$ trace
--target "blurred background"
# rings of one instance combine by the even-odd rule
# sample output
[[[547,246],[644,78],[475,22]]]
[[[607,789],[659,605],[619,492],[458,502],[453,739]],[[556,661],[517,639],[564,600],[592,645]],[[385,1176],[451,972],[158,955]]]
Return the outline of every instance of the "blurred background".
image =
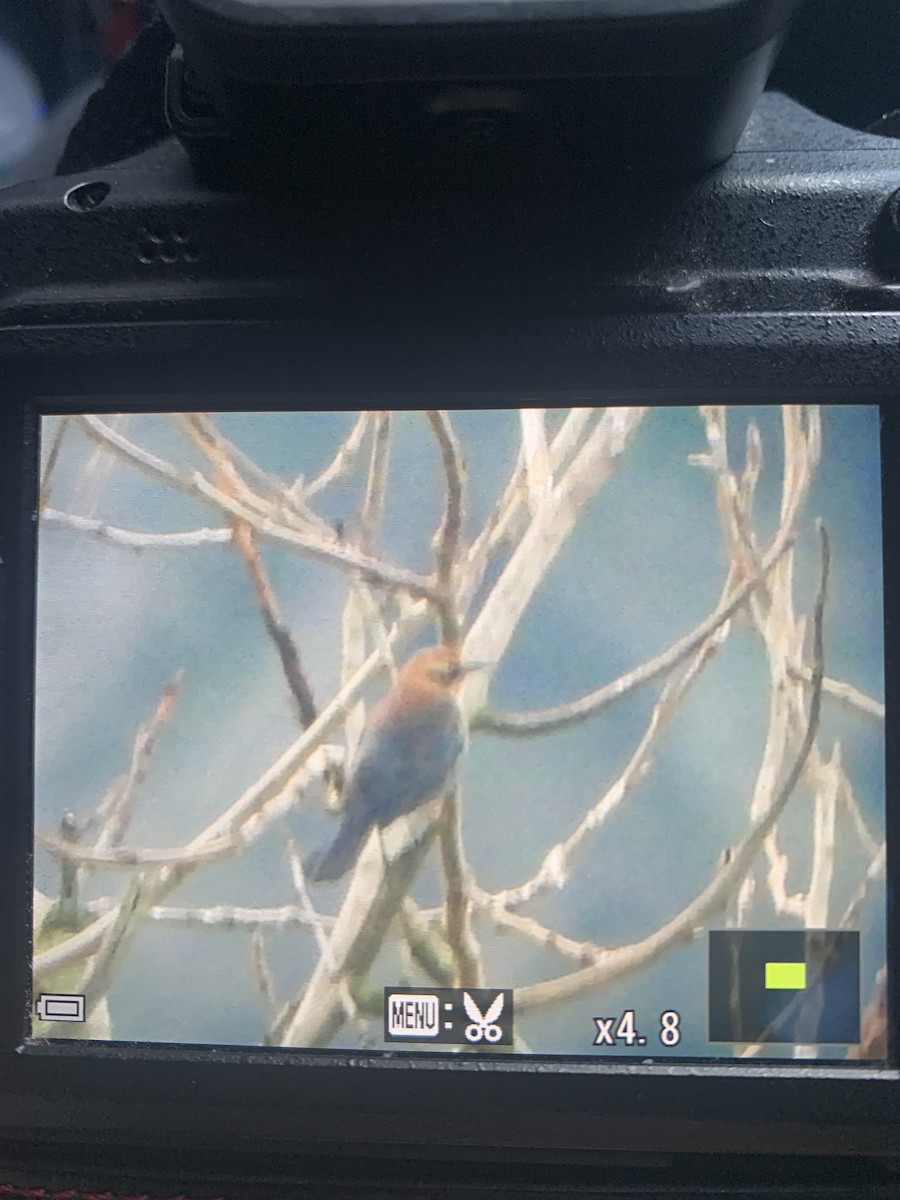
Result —
[[[141,0],[0,0],[0,185],[52,175],[68,133],[91,92],[99,86],[107,70],[119,58],[150,15],[151,4]]]
[[[36,805],[38,831],[53,835],[67,810],[84,821],[129,761],[133,739],[174,677],[184,671],[181,695],[157,746],[125,844],[174,847],[190,839],[263,772],[297,735],[297,718],[240,558],[227,545],[138,552],[58,525],[46,525],[39,542]],[[660,652],[714,610],[729,569],[711,474],[687,462],[706,442],[696,408],[651,409],[614,474],[589,505],[541,584],[491,682],[490,706],[501,711],[541,708],[581,696]],[[656,745],[649,775],[581,849],[566,888],[541,895],[524,911],[570,937],[615,947],[648,935],[679,911],[709,880],[724,852],[747,831],[749,803],[766,739],[770,692],[764,645],[743,617]],[[618,777],[646,727],[660,689],[651,686],[565,732],[523,740],[475,735],[461,776],[465,848],[477,882],[490,891],[523,883]],[[819,567],[814,519],[823,517],[831,536],[833,568],[826,618],[826,671],[883,700],[883,627],[879,421],[877,408],[823,408],[823,456],[800,525],[795,583],[797,611],[811,612]],[[271,1018],[258,991],[246,932],[146,923],[117,970],[109,998],[113,1032],[117,1039],[260,1045]],[[682,1055],[729,1054],[706,1040],[706,938],[671,950],[641,974],[521,1020],[521,1035],[539,1053],[591,1054],[594,1015],[636,1009],[640,1029],[671,1008],[682,1013]],[[220,515],[108,455],[72,426],[61,444],[49,501],[53,508],[143,532],[172,532],[222,523]],[[444,499],[437,450],[422,412],[394,414],[387,504],[377,549],[386,560],[428,573]],[[284,843],[292,835],[304,852],[330,838],[336,822],[317,790],[246,852],[196,872],[167,902],[187,906],[286,904],[293,898]],[[338,688],[347,578],[336,570],[264,545],[264,558],[320,707]],[[287,482],[321,472],[353,424],[355,413],[233,413],[216,415],[218,429],[263,469]],[[521,440],[517,412],[512,410],[451,413],[467,466],[466,540],[482,528],[513,469]],[[884,728],[831,702],[824,713],[819,742],[826,757],[837,739],[863,814],[876,840],[884,837]],[[765,545],[777,528],[783,465],[781,412],[774,407],[728,409],[731,462],[741,468],[749,422],[761,429],[764,463],[756,500],[756,528]],[[477,919],[489,986],[516,987],[573,969],[559,954]],[[270,935],[267,947],[279,998],[295,996],[319,958],[312,934],[295,928]],[[109,417],[132,440],[179,465],[205,466],[169,416]],[[788,891],[807,886],[813,822],[809,788],[800,787],[780,825],[789,864]],[[829,923],[836,924],[859,886],[869,862],[841,815]],[[861,911],[863,1003],[885,958],[884,890],[876,884]],[[365,485],[365,461],[350,475],[315,498],[320,515],[351,530]],[[376,987],[419,979],[391,945],[371,972]],[[121,895],[126,873],[109,869],[88,877],[85,898]],[[442,890],[434,851],[414,890],[424,906],[440,904]],[[797,920],[776,915],[760,889],[750,928],[798,928]],[[39,852],[35,885],[51,896],[59,893],[59,865]],[[324,913],[336,913],[347,882],[315,888],[314,900]],[[61,418],[48,417],[42,434],[45,462]],[[347,1028],[335,1045],[356,1046],[356,1033]]]

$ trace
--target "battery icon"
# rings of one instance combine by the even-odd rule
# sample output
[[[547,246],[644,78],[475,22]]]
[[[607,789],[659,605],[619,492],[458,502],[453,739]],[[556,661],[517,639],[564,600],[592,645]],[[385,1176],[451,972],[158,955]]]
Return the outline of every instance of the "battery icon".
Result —
[[[36,1011],[38,1018],[44,1021],[83,1023],[85,1019],[85,995],[73,994],[41,994],[36,1003]]]

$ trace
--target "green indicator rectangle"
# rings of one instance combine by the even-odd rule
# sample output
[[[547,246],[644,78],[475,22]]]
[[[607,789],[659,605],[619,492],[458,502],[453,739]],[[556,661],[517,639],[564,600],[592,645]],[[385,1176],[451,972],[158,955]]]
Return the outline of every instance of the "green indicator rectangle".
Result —
[[[765,989],[780,990],[804,990],[806,986],[806,962],[765,962]]]

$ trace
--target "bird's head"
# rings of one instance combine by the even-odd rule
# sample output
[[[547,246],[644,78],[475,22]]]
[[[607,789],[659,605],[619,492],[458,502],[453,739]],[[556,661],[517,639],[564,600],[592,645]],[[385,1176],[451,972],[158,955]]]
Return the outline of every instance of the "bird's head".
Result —
[[[436,687],[447,692],[457,691],[467,673],[492,666],[490,662],[462,660],[458,646],[442,646],[428,647],[414,655],[404,667],[402,675],[413,682],[424,683],[431,687]]]

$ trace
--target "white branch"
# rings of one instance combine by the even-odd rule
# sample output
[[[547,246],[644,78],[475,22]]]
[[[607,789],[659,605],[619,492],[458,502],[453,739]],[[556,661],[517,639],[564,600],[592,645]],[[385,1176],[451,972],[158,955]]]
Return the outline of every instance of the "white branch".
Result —
[[[220,545],[232,541],[232,532],[230,528],[202,528],[185,532],[153,533],[139,532],[110,525],[105,522],[54,509],[49,507],[44,509],[41,518],[42,523],[49,526],[64,527],[137,551],[152,549],[187,549],[208,545]]]

